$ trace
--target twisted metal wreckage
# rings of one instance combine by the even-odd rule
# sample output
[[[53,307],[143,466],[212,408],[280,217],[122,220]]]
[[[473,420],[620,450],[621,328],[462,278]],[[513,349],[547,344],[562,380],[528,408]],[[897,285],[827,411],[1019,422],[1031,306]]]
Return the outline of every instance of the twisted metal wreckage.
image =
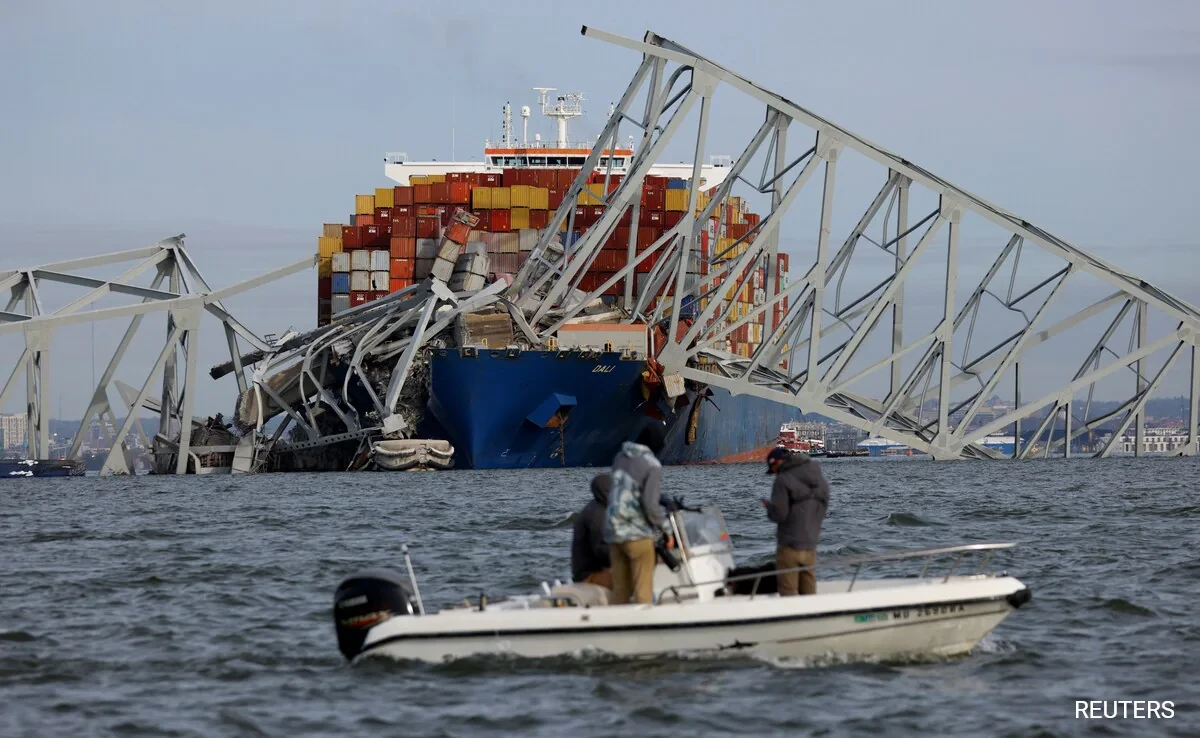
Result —
[[[190,416],[191,392],[176,392],[174,344],[193,341],[197,314],[205,309],[222,320],[232,360],[211,370],[213,379],[235,373],[241,390],[233,422],[239,436],[203,451],[232,455],[233,470],[404,467],[397,459],[445,466],[453,450],[412,438],[424,408],[428,350],[503,351],[556,350],[556,331],[570,322],[643,322],[665,328],[665,340],[650,364],[665,390],[684,382],[749,393],[840,421],[942,459],[998,456],[980,443],[985,436],[1016,425],[1017,456],[1071,450],[1071,441],[1119,418],[1112,436],[1095,455],[1107,456],[1132,424],[1142,453],[1144,405],[1188,345],[1191,349],[1188,441],[1177,453],[1195,454],[1200,393],[1200,311],[1188,304],[665,38],[649,33],[639,42],[585,27],[582,34],[640,53],[643,59],[578,176],[512,284],[500,280],[477,290],[451,290],[467,283],[466,238],[444,237],[433,277],[397,293],[335,315],[331,325],[266,343],[221,310],[219,299],[312,264],[312,258],[227,290],[209,291],[179,243],[162,243],[171,292],[131,292],[170,312],[168,345],[154,369],[167,366],[160,409],[164,421]],[[578,289],[582,278],[626,212],[637,222],[643,177],[698,107],[689,204],[680,222],[640,254],[631,235],[626,266],[590,292]],[[818,169],[824,169],[815,260],[802,278],[782,286],[769,279],[767,300],[738,321],[727,319],[733,303],[710,298],[745,284],[751,264],[765,257],[775,274],[782,218]],[[765,119],[701,210],[698,186],[715,91],[723,85],[765,108]],[[605,149],[616,145],[626,122],[643,133],[627,175],[606,196],[604,216],[565,251],[557,232],[574,229],[574,201]],[[727,252],[710,255],[708,281],[691,281],[701,229],[739,185],[769,200],[770,212]],[[838,163],[850,152],[878,169],[882,186],[835,252],[830,238]],[[1021,397],[1021,376],[1036,346],[1051,347],[1038,369],[1061,367],[1071,348],[1061,337],[1094,318],[1111,316],[1091,348],[1067,369],[1058,388],[1029,402]],[[967,217],[1004,233],[996,260],[957,306],[961,234]],[[937,325],[905,343],[905,293],[922,258],[944,275]],[[1067,283],[1086,277],[1113,290],[1072,315],[1051,323],[1046,317]],[[778,307],[780,315],[749,358],[725,351],[727,335]],[[857,270],[866,252],[885,256],[889,273],[854,299],[842,299],[843,282]],[[1122,370],[1132,373],[1131,392],[1115,409],[1092,412],[1095,385]],[[171,469],[182,473],[199,450],[185,426],[178,438],[155,438]],[[45,364],[45,338],[32,313],[27,322],[0,325],[0,331],[25,330],[31,378]],[[994,308],[1020,325],[999,342],[981,349],[971,343]],[[55,277],[44,270],[26,270],[0,278],[14,289],[10,311],[22,293],[36,307],[36,280]],[[1016,400],[1011,410],[973,424],[1002,381],[1011,381]],[[1016,283],[1031,281],[1020,256],[1031,252],[1054,263],[1022,291]],[[477,340],[481,325],[505,317],[501,345]],[[1048,410],[1031,442],[1021,447],[1020,421]],[[43,417],[45,386],[30,379],[31,418]],[[112,366],[97,390],[88,416],[111,411],[105,393]],[[1121,324],[1130,316],[1130,346],[1123,354],[1109,345]],[[1155,338],[1148,332],[1151,312],[1168,317],[1174,328]],[[789,151],[788,139],[800,130],[813,138],[798,156]],[[655,253],[660,256],[644,282],[633,279],[637,265]],[[45,424],[30,423],[31,447],[45,449]],[[918,195],[937,201],[930,211],[909,215],[910,204]],[[203,291],[188,295],[180,266],[188,267]],[[603,292],[622,281],[624,292],[613,305],[600,300]],[[195,352],[188,351],[185,389],[193,383]],[[761,153],[762,175],[745,177],[748,165]],[[1066,431],[1034,445],[1060,419]],[[872,376],[882,389],[873,393],[855,387]],[[144,407],[150,380],[129,404]],[[109,456],[105,470],[124,471],[120,457]],[[283,421],[267,436],[266,422],[282,413]],[[946,250],[937,258],[933,245],[942,232]],[[458,213],[459,235],[473,216]],[[238,337],[255,349],[239,355]],[[872,226],[883,231],[878,242],[866,234]],[[1162,366],[1151,374],[1148,363],[1157,356]],[[692,295],[690,306],[672,295]],[[993,285],[1007,276],[1008,290]]]

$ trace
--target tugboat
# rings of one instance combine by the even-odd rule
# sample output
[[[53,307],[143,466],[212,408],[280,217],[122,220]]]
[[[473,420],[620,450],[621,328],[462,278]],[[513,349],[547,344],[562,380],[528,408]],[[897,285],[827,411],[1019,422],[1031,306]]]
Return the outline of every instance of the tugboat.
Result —
[[[818,438],[808,437],[812,434],[806,434],[804,426],[793,421],[784,423],[780,429],[777,445],[782,446],[793,453],[800,452],[806,453],[811,456],[827,456],[824,440]]]

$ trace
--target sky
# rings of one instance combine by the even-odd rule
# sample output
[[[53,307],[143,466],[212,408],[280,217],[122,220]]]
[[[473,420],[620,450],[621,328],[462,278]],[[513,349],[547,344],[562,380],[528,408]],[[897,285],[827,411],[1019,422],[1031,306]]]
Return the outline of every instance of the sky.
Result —
[[[1200,304],[1195,172],[1200,158],[1200,6],[1187,2],[832,3],[718,2],[655,3],[315,2],[97,3],[51,1],[0,3],[0,161],[0,270],[144,245],[180,233],[213,287],[226,286],[310,254],[322,222],[345,222],[356,194],[384,185],[384,152],[404,151],[413,159],[478,159],[485,137],[499,137],[502,103],[535,105],[535,85],[584,91],[588,116],[572,124],[573,138],[596,133],[640,61],[638,55],[579,35],[584,24],[639,39],[647,28],[683,44],[1187,300]],[[111,345],[125,324],[99,324],[93,360],[90,328],[64,329],[56,339],[52,392],[66,417],[80,417]],[[260,334],[315,326],[314,274],[310,270],[258,290],[226,305]],[[735,155],[762,118],[761,107],[734,107],[715,114],[709,138],[720,151]],[[137,384],[151,365],[163,328],[158,324],[131,353],[126,381]],[[197,390],[197,414],[231,410],[232,384],[206,381]],[[223,340],[210,321],[201,332],[201,371],[222,360]],[[552,130],[535,113],[531,129],[546,135]]]

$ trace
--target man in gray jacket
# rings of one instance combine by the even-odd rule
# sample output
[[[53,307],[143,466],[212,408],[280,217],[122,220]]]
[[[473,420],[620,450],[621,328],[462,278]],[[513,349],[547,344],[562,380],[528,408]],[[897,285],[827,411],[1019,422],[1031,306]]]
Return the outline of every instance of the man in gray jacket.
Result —
[[[652,422],[639,435],[637,442],[625,442],[615,457],[612,468],[605,537],[610,547],[611,570],[613,593],[610,603],[615,605],[626,604],[632,599],[639,604],[651,604],[653,597],[653,575],[656,564],[655,540],[658,534],[666,531],[666,516],[660,500],[662,467],[657,457],[665,444],[665,434],[660,424]]]
[[[821,526],[827,510],[829,498],[829,486],[821,471],[820,465],[803,452],[794,453],[781,446],[773,449],[767,456],[768,474],[776,475],[770,500],[761,500],[770,520],[777,524],[776,568],[781,570],[802,567],[815,567]],[[815,571],[811,568],[804,571],[777,574],[779,596],[816,593]]]

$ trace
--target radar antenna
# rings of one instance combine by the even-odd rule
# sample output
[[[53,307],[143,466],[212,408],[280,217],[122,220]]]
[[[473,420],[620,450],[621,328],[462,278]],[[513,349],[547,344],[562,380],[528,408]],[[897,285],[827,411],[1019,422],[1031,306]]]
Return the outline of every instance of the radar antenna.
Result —
[[[536,87],[532,88],[540,93],[540,103],[542,115],[548,117],[556,119],[557,126],[556,147],[561,148],[568,148],[567,121],[573,118],[579,117],[583,114],[581,104],[585,99],[582,93],[568,93],[558,96],[555,104],[549,105],[547,99],[547,93],[556,90],[556,88]]]

